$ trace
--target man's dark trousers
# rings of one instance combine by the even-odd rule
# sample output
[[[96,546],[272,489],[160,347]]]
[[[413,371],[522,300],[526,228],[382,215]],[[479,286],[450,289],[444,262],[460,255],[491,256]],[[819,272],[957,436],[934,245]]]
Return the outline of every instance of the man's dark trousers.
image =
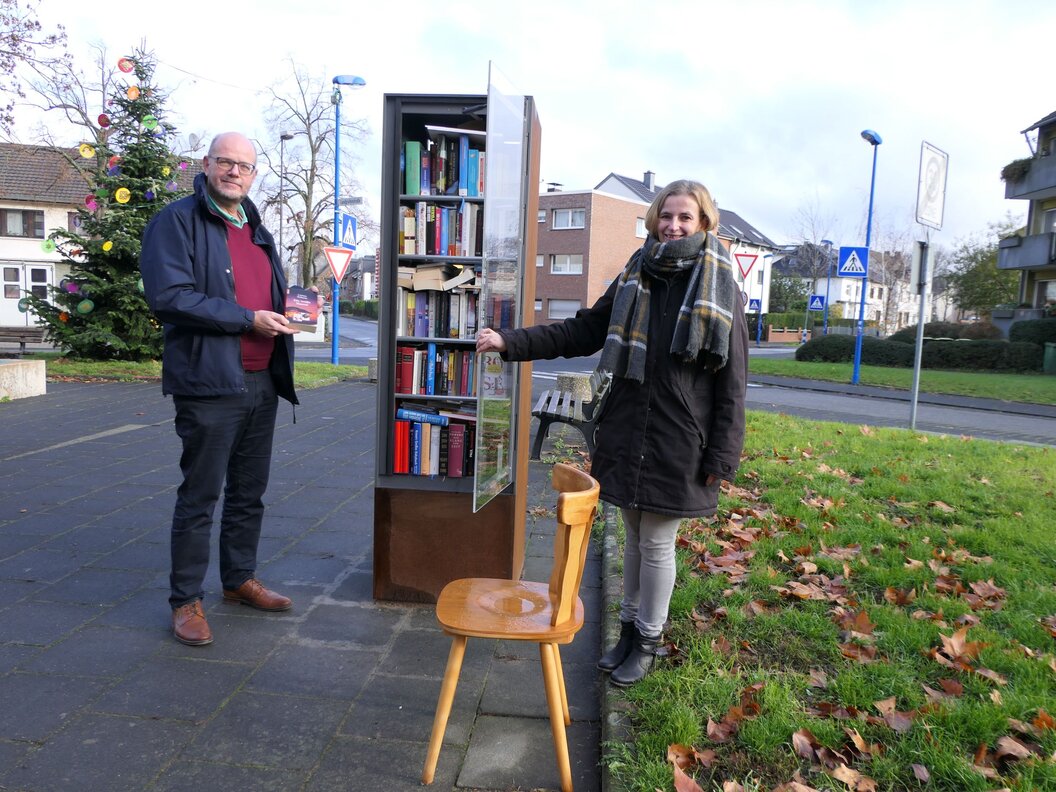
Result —
[[[246,390],[238,395],[203,398],[173,395],[176,412],[175,428],[184,445],[180,463],[184,479],[178,490],[171,535],[172,563],[170,605],[176,608],[203,597],[203,581],[208,568],[214,510],[222,489],[224,496],[219,538],[221,586],[233,590],[255,575],[257,549],[264,510],[262,498],[267,487],[277,409],[277,396],[269,371],[245,373]]]

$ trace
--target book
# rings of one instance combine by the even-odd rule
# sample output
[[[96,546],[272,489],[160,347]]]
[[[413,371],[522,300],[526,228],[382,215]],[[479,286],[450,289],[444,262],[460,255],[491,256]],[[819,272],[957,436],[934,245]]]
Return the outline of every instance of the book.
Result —
[[[435,342],[431,342],[427,345],[426,370],[426,387],[424,393],[427,395],[434,395],[436,384],[436,353],[437,348]]]
[[[427,237],[426,233],[427,223],[427,205],[423,202],[419,202],[416,207],[416,222],[415,255],[423,256],[427,254]]]
[[[420,167],[422,144],[418,141],[408,140],[404,145],[405,152],[404,161],[405,179],[404,192],[408,195],[420,195],[421,171]]]
[[[421,430],[422,424],[416,423],[410,424],[409,461],[409,472],[413,475],[421,475],[421,451],[422,435]]]
[[[443,428],[439,426],[432,426],[430,434],[430,457],[428,471],[430,476],[435,476],[439,474],[440,451],[441,437]]]
[[[409,457],[408,448],[409,444],[410,422],[405,420],[396,420],[394,423],[394,441],[393,474],[402,474],[409,473]]]
[[[297,286],[292,286],[287,290],[285,309],[285,315],[291,327],[301,331],[316,332],[319,313],[318,292]]]
[[[469,194],[468,189],[469,179],[468,172],[469,150],[469,137],[465,134],[460,134],[458,138],[458,195],[465,196]]]
[[[407,206],[401,206],[400,253],[406,255],[414,255],[416,243],[416,218],[414,208]]]
[[[438,475],[443,476],[448,475],[449,463],[449,446],[450,438],[448,425],[440,428],[439,438],[440,436],[439,449],[439,464]]]
[[[486,154],[484,151],[480,151],[478,157],[478,196],[485,196],[485,186],[486,182],[485,175],[485,164]]]
[[[415,308],[414,335],[418,337],[426,337],[429,335],[428,312],[428,292],[424,291],[415,291]]]
[[[465,424],[453,423],[447,427],[448,439],[447,474],[452,477],[463,477],[465,454],[465,436],[466,428]]]
[[[425,351],[420,349],[414,349],[412,355],[412,376],[409,388],[405,380],[405,392],[411,394],[419,394],[423,393],[422,387],[423,365],[425,357]]]
[[[431,191],[431,156],[427,148],[423,148],[420,155],[420,165],[421,169],[420,176],[419,193],[422,195],[429,195]]]
[[[467,195],[470,197],[479,197],[480,193],[479,181],[480,171],[480,150],[473,148],[468,149],[467,170]]]
[[[418,426],[421,435],[420,446],[419,475],[429,475],[431,462],[431,451],[432,445],[431,441],[432,425],[425,423],[416,423],[415,426]]]
[[[436,171],[433,177],[435,187],[434,194],[442,195],[445,194],[447,187],[447,172],[448,174],[447,161],[448,151],[446,143],[446,137],[442,134],[437,136],[433,146],[435,154],[434,157],[434,167]]]
[[[396,412],[397,419],[414,422],[436,424],[434,425],[444,426],[448,425],[450,420],[447,416],[423,411],[404,408],[400,407]]]

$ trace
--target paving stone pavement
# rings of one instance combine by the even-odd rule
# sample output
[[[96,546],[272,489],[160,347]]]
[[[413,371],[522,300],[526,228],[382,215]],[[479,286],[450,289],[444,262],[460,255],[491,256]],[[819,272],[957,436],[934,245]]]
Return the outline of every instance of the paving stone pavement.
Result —
[[[185,647],[172,639],[167,593],[169,523],[178,480],[179,443],[172,426],[172,405],[156,383],[48,383],[46,395],[0,404],[0,790],[92,792],[218,790],[422,790],[419,779],[449,645],[429,606],[375,602],[371,596],[375,384],[354,380],[302,393],[297,411],[281,403],[257,574],[267,584],[295,599],[293,611],[271,615],[221,601],[214,549],[204,605],[216,640],[208,647]],[[535,646],[471,640],[433,785],[436,790],[551,790],[559,787],[539,664]],[[582,587],[588,623],[562,655],[573,721],[568,736],[576,791],[599,791],[602,681],[593,666],[601,643],[602,579],[600,551],[592,547]],[[547,579],[554,518],[530,515],[526,578]],[[546,464],[531,462],[528,505],[554,505]]]

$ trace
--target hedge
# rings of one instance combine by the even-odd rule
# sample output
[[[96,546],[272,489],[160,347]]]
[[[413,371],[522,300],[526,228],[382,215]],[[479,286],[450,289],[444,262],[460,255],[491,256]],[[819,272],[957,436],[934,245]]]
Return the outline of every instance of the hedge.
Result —
[[[1039,319],[1018,321],[1012,324],[1009,331],[1009,341],[1032,342],[1043,346],[1047,342],[1056,342],[1056,318],[1043,318]]]
[[[1029,342],[1010,342],[990,340],[967,340],[931,339],[924,342],[921,361],[922,368],[1019,371],[1035,371],[1042,369],[1043,349],[1041,345]],[[855,340],[853,336],[830,335],[814,339],[798,347],[795,353],[795,360],[825,362],[851,362],[854,356]],[[877,339],[866,336],[862,340],[862,364],[898,367],[912,367],[914,358],[914,345],[888,339]]]

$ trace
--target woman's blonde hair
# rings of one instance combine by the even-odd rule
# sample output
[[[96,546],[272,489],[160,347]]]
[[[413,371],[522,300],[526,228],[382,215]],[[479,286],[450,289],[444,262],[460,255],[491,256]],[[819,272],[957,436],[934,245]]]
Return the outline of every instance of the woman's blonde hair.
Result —
[[[701,183],[690,180],[678,180],[667,185],[659,191],[646,213],[645,223],[647,231],[652,235],[656,237],[659,214],[666,200],[673,195],[689,195],[697,202],[700,211],[701,223],[704,231],[711,231],[719,226],[719,211],[707,188]]]

